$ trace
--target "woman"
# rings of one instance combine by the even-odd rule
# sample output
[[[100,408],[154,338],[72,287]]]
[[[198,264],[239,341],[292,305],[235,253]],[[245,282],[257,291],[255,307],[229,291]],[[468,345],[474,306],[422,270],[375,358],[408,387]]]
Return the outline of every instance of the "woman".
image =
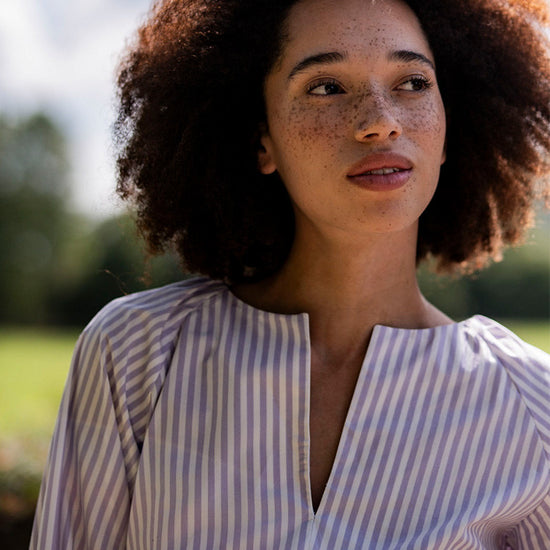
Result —
[[[33,534],[32,548],[192,548],[541,549],[550,547],[550,359],[481,315],[456,323],[423,299],[414,276],[418,261],[433,255],[442,270],[476,268],[519,239],[529,222],[537,186],[550,173],[549,50],[538,25],[548,20],[544,2],[355,0],[239,1],[166,0],[157,5],[123,64],[119,78],[121,106],[117,129],[123,147],[119,160],[121,195],[137,200],[140,227],[154,252],[172,243],[190,270],[209,275],[114,301],[93,320],[79,340],[56,429]]]

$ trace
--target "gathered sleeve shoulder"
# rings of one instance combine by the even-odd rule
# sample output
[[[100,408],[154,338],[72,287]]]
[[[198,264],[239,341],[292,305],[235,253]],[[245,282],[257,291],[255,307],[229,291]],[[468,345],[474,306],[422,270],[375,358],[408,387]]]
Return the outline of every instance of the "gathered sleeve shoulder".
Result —
[[[516,388],[524,404],[529,411],[536,426],[550,464],[550,355],[522,340],[506,328],[492,320],[478,316],[478,320],[484,325],[483,338],[498,362],[506,371],[512,383]]]
[[[483,326],[483,340],[488,345],[499,364],[503,366],[521,398],[533,421],[547,458],[548,481],[548,491],[542,498],[538,504],[508,535],[508,546],[513,550],[546,550],[550,548],[550,355],[528,344],[499,324],[491,320],[478,316],[478,320]]]
[[[31,542],[31,549],[116,549],[124,547],[130,506],[144,435],[166,376],[182,319],[189,310],[187,306],[194,289],[194,282],[183,282],[121,298],[107,305],[85,329],[78,340],[64,391],[39,498]]]

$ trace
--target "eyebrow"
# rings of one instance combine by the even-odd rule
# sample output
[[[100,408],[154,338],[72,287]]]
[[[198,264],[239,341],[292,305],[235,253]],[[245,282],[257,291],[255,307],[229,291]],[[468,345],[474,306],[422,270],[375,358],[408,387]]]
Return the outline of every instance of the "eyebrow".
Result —
[[[399,50],[391,53],[388,57],[390,61],[398,61],[408,63],[416,62],[420,62],[427,65],[435,70],[434,64],[429,58],[422,54],[417,52],[406,50]]]
[[[299,62],[289,73],[288,80],[292,79],[298,74],[313,66],[318,65],[332,64],[344,61],[348,57],[347,53],[335,52],[329,52],[317,54],[308,57]],[[408,50],[398,50],[391,52],[388,56],[388,60],[408,63],[419,62],[427,65],[435,71],[434,63],[427,57],[420,53]]]
[[[327,52],[310,56],[301,61],[296,65],[294,67],[289,74],[288,79],[289,81],[299,73],[304,71],[313,65],[338,63],[346,59],[347,55],[339,52]]]

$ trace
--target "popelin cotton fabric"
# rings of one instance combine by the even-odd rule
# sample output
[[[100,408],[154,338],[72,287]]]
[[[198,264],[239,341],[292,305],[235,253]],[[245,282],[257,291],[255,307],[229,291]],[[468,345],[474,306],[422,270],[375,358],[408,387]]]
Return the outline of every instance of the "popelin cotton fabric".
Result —
[[[376,325],[363,363],[328,484],[318,509],[313,511],[309,479],[309,427],[310,346],[307,314],[281,315],[258,310],[237,299],[224,284],[202,277],[115,300],[94,318],[78,342],[61,407],[39,501],[31,549],[143,550],[218,549],[400,549],[443,550],[506,549],[542,550],[550,548],[550,357],[525,343],[492,320],[478,315],[457,324],[413,331]]]

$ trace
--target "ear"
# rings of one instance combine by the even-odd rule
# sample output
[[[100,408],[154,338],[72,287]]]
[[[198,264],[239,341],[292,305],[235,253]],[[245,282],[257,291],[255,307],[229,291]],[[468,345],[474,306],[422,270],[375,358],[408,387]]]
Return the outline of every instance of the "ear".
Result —
[[[260,136],[258,152],[258,168],[262,174],[267,175],[274,173],[277,169],[274,159],[273,152],[273,145],[266,126],[263,122],[260,126]]]

